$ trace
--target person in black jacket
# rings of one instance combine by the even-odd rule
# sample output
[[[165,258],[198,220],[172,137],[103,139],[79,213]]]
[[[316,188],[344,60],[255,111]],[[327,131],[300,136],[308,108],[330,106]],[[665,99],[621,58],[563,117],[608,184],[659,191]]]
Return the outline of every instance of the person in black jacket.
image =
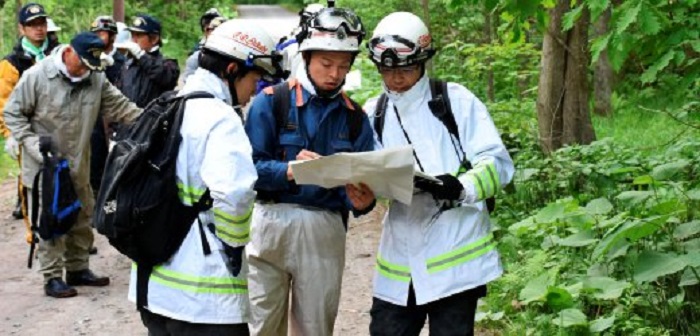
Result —
[[[126,64],[126,69],[123,76],[122,90],[125,95],[139,106],[143,108],[151,101],[167,91],[172,90],[176,87],[179,75],[179,67],[176,60],[164,58],[160,51],[161,41],[161,25],[159,21],[149,15],[141,14],[135,17],[132,23],[128,28],[132,35],[132,41],[128,41],[117,46],[117,48],[126,50],[128,54]]]
[[[105,74],[110,83],[122,91],[122,79],[126,61],[126,56],[118,52],[114,46],[116,37],[118,31],[116,23],[111,16],[98,16],[91,25],[90,30],[98,35],[106,45],[105,53],[112,57],[114,63],[105,69]],[[111,134],[112,125],[106,125],[101,114],[99,114],[91,136],[91,157],[90,168],[91,166],[90,182],[95,196],[98,193],[108,153],[109,134]]]

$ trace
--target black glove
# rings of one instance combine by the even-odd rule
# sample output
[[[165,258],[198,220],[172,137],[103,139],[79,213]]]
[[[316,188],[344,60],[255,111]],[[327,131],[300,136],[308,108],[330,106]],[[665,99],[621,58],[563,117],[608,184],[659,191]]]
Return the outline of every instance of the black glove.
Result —
[[[235,278],[240,274],[242,266],[242,255],[244,250],[244,246],[236,247],[231,247],[224,244],[224,251],[226,258],[225,262],[228,269]]]
[[[442,181],[441,185],[425,180],[416,180],[415,185],[416,187],[433,195],[436,199],[454,201],[459,200],[463,190],[464,190],[462,185],[457,178],[449,174],[445,174],[434,177]]]

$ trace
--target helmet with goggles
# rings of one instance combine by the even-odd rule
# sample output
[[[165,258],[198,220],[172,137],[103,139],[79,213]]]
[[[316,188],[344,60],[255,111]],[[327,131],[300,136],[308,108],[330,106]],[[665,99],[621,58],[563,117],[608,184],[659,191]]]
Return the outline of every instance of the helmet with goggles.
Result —
[[[389,15],[380,21],[367,45],[370,59],[378,66],[394,68],[426,63],[435,53],[435,49],[432,48],[432,40],[427,27],[419,17],[411,13],[405,12],[397,12]]]
[[[359,53],[359,47],[366,33],[360,19],[352,10],[341,8],[329,7],[321,10],[302,25],[302,29],[297,36],[297,40],[300,44],[299,51],[334,51],[349,52],[355,54]],[[328,6],[332,6],[331,2]]]
[[[106,31],[114,34],[118,33],[117,25],[114,19],[110,16],[99,16],[92,22],[90,30],[93,32],[102,31]]]

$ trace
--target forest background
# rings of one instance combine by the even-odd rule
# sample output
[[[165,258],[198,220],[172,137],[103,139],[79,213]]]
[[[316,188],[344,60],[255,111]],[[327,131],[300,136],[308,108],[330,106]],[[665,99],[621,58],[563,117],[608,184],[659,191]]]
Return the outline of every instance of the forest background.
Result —
[[[506,274],[491,285],[477,315],[480,329],[503,335],[585,335],[598,333],[620,335],[700,335],[700,99],[700,0],[339,0],[338,6],[352,8],[360,15],[370,35],[380,18],[394,11],[412,11],[429,24],[438,53],[430,67],[431,76],[463,84],[486,103],[517,166],[515,181],[501,192],[493,217]],[[236,16],[236,5],[226,1],[128,0],[125,7],[126,18],[143,11],[163,20],[165,54],[178,59],[181,65],[201,34],[198,26],[199,14],[214,6],[230,17]],[[47,0],[41,2],[59,26],[61,41],[68,41],[74,32],[85,30],[96,16],[112,13],[112,2],[93,0]],[[16,42],[16,12],[20,1],[0,0],[0,53],[7,54]],[[351,93],[360,103],[381,92],[376,70],[364,52],[354,65],[362,70],[363,88]],[[16,174],[16,165],[4,152],[0,158],[0,179]],[[248,4],[280,4],[295,12],[304,6],[303,1],[244,1]]]

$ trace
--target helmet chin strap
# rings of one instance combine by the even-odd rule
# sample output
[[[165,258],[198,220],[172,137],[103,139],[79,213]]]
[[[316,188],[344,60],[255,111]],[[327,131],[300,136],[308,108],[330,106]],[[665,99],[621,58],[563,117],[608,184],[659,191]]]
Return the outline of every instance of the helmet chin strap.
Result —
[[[231,96],[231,104],[239,116],[242,116],[242,110],[240,104],[238,100],[237,92],[235,82],[238,76],[238,71],[233,71],[235,72],[225,74],[225,78],[228,84],[229,92]]]

